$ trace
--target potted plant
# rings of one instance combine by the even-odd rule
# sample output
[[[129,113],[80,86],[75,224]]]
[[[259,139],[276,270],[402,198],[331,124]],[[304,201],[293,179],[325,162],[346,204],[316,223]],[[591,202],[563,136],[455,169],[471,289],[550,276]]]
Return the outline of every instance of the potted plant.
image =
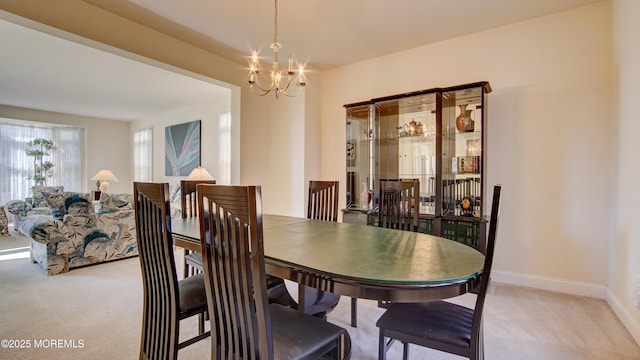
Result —
[[[29,142],[25,151],[27,156],[34,156],[34,170],[33,174],[27,178],[34,181],[34,185],[39,186],[46,186],[46,180],[53,175],[53,168],[55,165],[50,161],[43,159],[50,156],[50,152],[57,149],[52,140],[41,138],[36,138]]]

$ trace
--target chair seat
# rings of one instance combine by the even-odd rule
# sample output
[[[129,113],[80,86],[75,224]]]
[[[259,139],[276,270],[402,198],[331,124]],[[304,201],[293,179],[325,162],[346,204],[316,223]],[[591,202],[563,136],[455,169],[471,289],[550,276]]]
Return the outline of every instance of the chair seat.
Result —
[[[200,310],[204,307],[205,309],[207,305],[207,299],[205,290],[204,275],[202,273],[183,279],[178,282],[180,303],[179,308],[181,314],[188,314],[194,311]]]
[[[471,331],[473,319],[473,310],[462,306],[443,301],[434,301],[423,303],[393,303],[389,309],[381,316],[376,325],[386,331],[396,331],[408,336],[425,341],[432,340],[441,343],[447,343],[457,347],[468,347],[470,343]],[[410,341],[415,344],[422,341]]]
[[[274,355],[274,359],[297,359],[318,358],[313,354],[320,355],[325,353],[334,346],[336,341],[344,334],[344,349],[345,355],[350,354],[351,348],[351,343],[349,337],[344,329],[335,325],[317,318],[306,315],[291,308],[276,304],[270,304],[269,309],[271,319],[273,340]]]

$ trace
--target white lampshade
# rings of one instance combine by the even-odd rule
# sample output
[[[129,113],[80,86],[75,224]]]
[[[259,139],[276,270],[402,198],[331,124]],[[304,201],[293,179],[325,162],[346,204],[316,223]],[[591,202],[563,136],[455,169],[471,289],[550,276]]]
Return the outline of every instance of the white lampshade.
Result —
[[[187,178],[186,180],[214,180],[213,176],[204,168],[200,166],[194,168]]]
[[[101,192],[108,192],[110,186],[109,181],[119,182],[117,181],[119,181],[115,176],[110,170],[102,169],[95,175],[90,179],[93,180],[97,180],[99,184],[99,188]]]

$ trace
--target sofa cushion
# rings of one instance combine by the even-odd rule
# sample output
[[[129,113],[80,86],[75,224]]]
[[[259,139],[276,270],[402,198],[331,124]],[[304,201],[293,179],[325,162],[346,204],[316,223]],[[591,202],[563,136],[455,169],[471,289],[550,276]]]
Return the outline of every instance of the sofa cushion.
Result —
[[[52,186],[48,187],[42,186],[32,186],[32,193],[31,204],[33,208],[42,207],[47,207],[48,205],[46,198],[45,193],[57,193],[61,194],[65,191],[63,186]]]
[[[68,212],[69,207],[75,204],[73,209],[80,209],[84,206],[76,203],[84,203],[91,205],[89,193],[63,192],[64,193],[56,192],[45,192],[44,195],[48,205],[51,209],[52,215],[54,219],[61,220]]]
[[[84,216],[88,216],[95,215],[95,212],[93,204],[87,201],[78,201],[70,203],[67,209],[67,215]]]
[[[114,194],[102,193],[100,199],[100,213],[107,213],[126,210],[133,210],[133,195],[125,193],[121,194]]]

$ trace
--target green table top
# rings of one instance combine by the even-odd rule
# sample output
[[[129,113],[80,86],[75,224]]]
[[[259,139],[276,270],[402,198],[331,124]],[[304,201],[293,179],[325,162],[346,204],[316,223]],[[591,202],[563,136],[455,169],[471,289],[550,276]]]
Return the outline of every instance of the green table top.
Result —
[[[386,286],[427,287],[450,284],[475,278],[482,272],[484,256],[474,249],[466,245],[440,237],[421,233],[381,228],[363,225],[331,222],[273,215],[263,215],[265,263],[286,266],[325,277],[367,285]],[[199,229],[197,219],[173,219],[172,224],[173,233],[199,242]]]

